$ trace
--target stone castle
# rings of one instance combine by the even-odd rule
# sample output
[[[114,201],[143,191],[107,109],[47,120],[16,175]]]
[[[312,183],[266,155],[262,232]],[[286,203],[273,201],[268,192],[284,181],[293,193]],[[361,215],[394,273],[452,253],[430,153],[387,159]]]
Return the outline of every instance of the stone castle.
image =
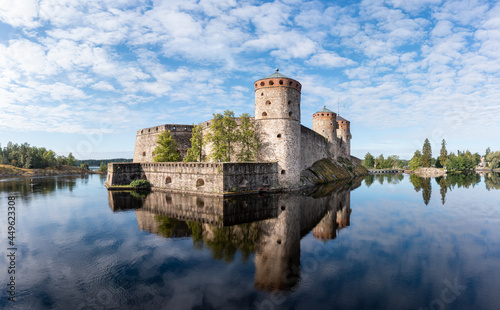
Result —
[[[154,163],[153,154],[158,136],[165,130],[169,130],[179,145],[179,152],[183,158],[190,146],[193,125],[169,124],[142,129],[137,132],[133,164],[111,164],[107,185],[123,185],[131,179],[145,178],[153,182],[153,186],[167,189],[192,192],[223,193],[230,191],[237,192],[250,192],[264,189],[294,189],[300,187],[301,173],[316,162],[326,158],[335,161],[342,159],[351,161],[350,150],[351,135],[350,130],[350,122],[325,107],[313,114],[313,130],[301,125],[301,83],[280,73],[276,68],[276,72],[255,82],[255,116],[252,120],[254,124],[259,142],[256,163]],[[210,130],[210,120],[201,124],[204,135]],[[203,147],[203,156],[210,154],[211,144]],[[113,166],[122,170],[113,175]],[[205,188],[200,189],[201,182]]]

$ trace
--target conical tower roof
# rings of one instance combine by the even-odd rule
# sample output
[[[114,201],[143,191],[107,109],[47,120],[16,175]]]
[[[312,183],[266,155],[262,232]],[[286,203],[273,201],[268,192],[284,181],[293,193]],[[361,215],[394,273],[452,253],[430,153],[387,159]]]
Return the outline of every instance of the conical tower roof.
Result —
[[[315,113],[335,113],[324,106],[324,108],[323,108],[317,112]]]
[[[337,115],[336,120],[339,121],[349,121],[345,119],[339,115]]]
[[[279,69],[277,68],[275,72],[275,73],[272,74],[262,79],[278,78],[285,78],[289,79],[290,78],[286,76],[280,73],[279,74]]]

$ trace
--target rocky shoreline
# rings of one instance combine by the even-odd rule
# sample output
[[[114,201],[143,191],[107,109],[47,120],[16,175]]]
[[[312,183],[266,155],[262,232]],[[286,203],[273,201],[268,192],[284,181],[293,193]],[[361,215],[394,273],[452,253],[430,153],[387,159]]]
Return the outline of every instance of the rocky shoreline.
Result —
[[[427,178],[432,177],[436,177],[443,176],[447,173],[446,172],[444,169],[436,168],[418,168],[414,173],[421,177]]]
[[[0,177],[24,176],[27,177],[48,176],[65,175],[74,175],[97,174],[103,174],[102,172],[85,170],[78,167],[68,166],[54,167],[50,167],[43,169],[28,169],[20,168],[9,165],[0,165]]]

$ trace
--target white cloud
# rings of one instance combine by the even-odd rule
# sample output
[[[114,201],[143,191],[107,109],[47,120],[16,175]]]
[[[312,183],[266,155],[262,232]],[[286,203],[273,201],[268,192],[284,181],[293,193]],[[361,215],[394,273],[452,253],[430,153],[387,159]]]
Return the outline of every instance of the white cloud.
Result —
[[[37,21],[38,13],[37,0],[2,0],[0,3],[0,21],[11,25],[14,27],[25,27],[29,29],[37,27],[41,24]]]
[[[357,63],[348,58],[342,57],[334,53],[330,53],[326,52],[325,53],[321,53],[313,55],[307,62],[310,65],[330,68],[350,66],[354,65]]]
[[[91,87],[97,90],[106,91],[114,91],[115,89],[112,85],[107,82],[103,81],[100,81],[100,82],[93,84]]]

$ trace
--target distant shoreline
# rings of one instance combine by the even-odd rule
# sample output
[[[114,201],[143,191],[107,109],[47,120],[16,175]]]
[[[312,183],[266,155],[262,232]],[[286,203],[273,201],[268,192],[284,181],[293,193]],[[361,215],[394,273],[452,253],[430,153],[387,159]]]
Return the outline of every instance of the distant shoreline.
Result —
[[[98,171],[91,171],[72,166],[49,167],[42,169],[28,169],[15,167],[11,165],[0,165],[0,177],[15,176],[33,177],[44,176],[72,175],[98,174],[106,174]]]

